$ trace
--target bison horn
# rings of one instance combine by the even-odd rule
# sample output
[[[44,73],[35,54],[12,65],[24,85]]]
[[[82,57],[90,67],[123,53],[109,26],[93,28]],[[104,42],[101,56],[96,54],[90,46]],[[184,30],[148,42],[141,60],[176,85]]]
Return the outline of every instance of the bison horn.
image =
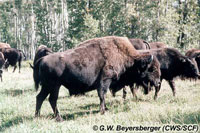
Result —
[[[153,61],[154,57],[155,56],[151,55],[151,61]]]

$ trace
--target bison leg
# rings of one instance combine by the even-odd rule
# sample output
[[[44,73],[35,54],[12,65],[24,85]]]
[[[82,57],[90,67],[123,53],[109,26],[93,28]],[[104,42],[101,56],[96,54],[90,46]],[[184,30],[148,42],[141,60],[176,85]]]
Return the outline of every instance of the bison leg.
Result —
[[[160,86],[155,86],[155,91],[154,100],[157,100],[158,94],[159,90],[160,91],[162,81],[162,79],[159,85]]]
[[[13,71],[13,73],[14,73],[17,67],[15,64]]]
[[[48,95],[49,93],[43,86],[39,94],[37,95],[36,100],[36,108],[35,117],[38,117],[40,114],[40,110],[43,102]]]
[[[18,62],[19,69],[19,73],[20,73],[21,65],[21,61]]]
[[[169,80],[168,82],[172,90],[173,94],[174,97],[176,95],[176,91],[175,84],[173,80]]]
[[[137,87],[136,89],[133,85],[133,87],[130,87],[131,93],[132,91],[133,99],[135,96],[137,102],[137,94],[136,96]]]
[[[100,113],[103,114],[105,113],[105,110],[107,110],[105,103],[105,95],[107,91],[108,90],[111,83],[111,79],[106,79],[102,81],[99,88],[97,89],[99,98],[100,100]]]
[[[60,117],[59,112],[57,108],[57,98],[58,100],[59,90],[60,86],[57,87],[50,92],[50,94],[49,101],[54,113],[56,117],[56,121],[61,122],[62,120],[61,115]]]
[[[3,81],[2,77],[3,71],[4,70],[0,70],[0,74],[1,82]]]
[[[111,88],[110,91],[113,97],[117,96],[116,95],[116,91],[115,93]]]
[[[123,89],[123,98],[125,101],[126,97],[127,92],[125,86]]]

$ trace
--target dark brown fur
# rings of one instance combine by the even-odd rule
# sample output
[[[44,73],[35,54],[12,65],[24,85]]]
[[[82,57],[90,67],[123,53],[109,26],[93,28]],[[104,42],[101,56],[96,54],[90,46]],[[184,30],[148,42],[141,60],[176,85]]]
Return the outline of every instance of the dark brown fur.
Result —
[[[174,78],[178,77],[182,77],[185,79],[189,78],[190,80],[191,78],[195,79],[199,77],[199,72],[197,67],[195,63],[189,58],[183,55],[177,50],[173,48],[162,48],[164,49],[160,49],[150,50],[151,54],[152,54],[155,56],[156,56],[160,63],[161,75],[161,83],[163,79],[167,80],[172,89],[174,97],[176,92],[174,81]],[[161,86],[157,88],[156,87],[157,94],[156,92],[155,99],[156,99]]]
[[[41,58],[45,56],[53,53],[53,51],[51,49],[44,45],[40,45],[37,49],[35,55],[33,63],[34,66],[36,62],[36,61]]]
[[[3,81],[2,76],[3,72],[3,68],[6,62],[6,61],[2,52],[0,52],[0,75],[1,81]]]
[[[110,85],[113,81],[117,81],[124,72],[129,68],[134,66],[135,60],[139,60],[144,57],[138,53],[126,37],[119,37],[111,36],[109,37],[105,37],[92,39],[84,42],[80,44],[80,46],[74,49],[68,50],[64,52],[51,54],[39,59],[34,67],[34,71],[35,75],[34,78],[36,89],[38,88],[39,84],[41,84],[41,92],[37,95],[36,106],[36,116],[40,115],[39,114],[42,103],[46,97],[50,94],[49,101],[56,116],[57,120],[61,120],[57,107],[57,102],[60,85],[64,85],[67,89],[68,88],[70,93],[81,93],[96,89],[97,88],[98,95],[100,100],[100,110],[102,114],[106,111],[105,99],[105,95]],[[151,55],[147,55],[147,56],[151,57]]]
[[[135,65],[124,73],[125,74],[122,74],[119,80],[120,81],[114,82],[110,85],[112,95],[115,96],[115,93],[123,88],[123,97],[125,100],[126,94],[125,86],[129,86],[131,87],[136,85],[137,87],[142,86],[144,89],[144,93],[147,94],[148,94],[150,88],[149,88],[148,84],[149,82],[151,86],[156,86],[157,88],[160,84],[160,78],[161,74],[160,69],[160,65],[156,57],[154,56],[152,61],[148,65],[146,69],[145,67],[145,70],[141,70],[144,68],[139,67],[142,65],[140,64],[145,64],[140,62],[143,60],[141,60],[138,62],[136,61]],[[135,96],[136,98],[135,89],[131,88],[130,88],[132,92],[133,96]],[[150,53],[148,52],[143,52],[145,53],[141,53],[141,55],[150,55]]]
[[[195,62],[196,61],[199,71],[200,69],[200,50],[198,49],[191,49],[185,52],[187,53],[185,55],[190,58],[194,58]]]
[[[15,72],[15,71],[17,67],[17,63],[18,61],[19,71],[20,74],[21,65],[21,62],[23,58],[23,56],[26,58],[24,53],[20,50],[13,48],[1,48],[0,50],[3,54],[5,59],[7,59],[8,62],[6,63],[5,68],[7,68],[10,66],[8,65],[14,66],[13,72]]]

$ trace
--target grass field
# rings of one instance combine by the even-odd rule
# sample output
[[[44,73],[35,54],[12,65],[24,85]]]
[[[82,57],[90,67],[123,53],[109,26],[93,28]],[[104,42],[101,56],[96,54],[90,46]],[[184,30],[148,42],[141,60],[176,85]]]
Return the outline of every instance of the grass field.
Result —
[[[61,87],[58,102],[58,106],[60,113],[64,120],[63,122],[57,123],[53,117],[53,113],[47,98],[45,101],[41,109],[41,118],[34,118],[36,99],[37,93],[34,88],[32,74],[32,69],[23,66],[21,73],[19,75],[18,70],[13,74],[11,67],[8,72],[4,72],[3,77],[3,82],[0,82],[0,132],[20,132],[18,133],[30,132],[93,132],[93,125],[121,125],[125,126],[144,125],[157,125],[157,126],[165,124],[200,124],[200,81],[186,81],[176,80],[177,96],[173,98],[172,92],[167,83],[164,81],[157,101],[153,101],[154,91],[145,97],[139,89],[137,96],[141,100],[137,101],[133,98],[128,88],[127,100],[126,98],[125,102],[122,98],[122,91],[118,92],[116,97],[111,96],[110,92],[107,93],[106,104],[109,109],[103,116],[99,112],[99,99],[96,91],[89,92],[85,96],[73,97],[69,97],[68,91],[65,87]]]

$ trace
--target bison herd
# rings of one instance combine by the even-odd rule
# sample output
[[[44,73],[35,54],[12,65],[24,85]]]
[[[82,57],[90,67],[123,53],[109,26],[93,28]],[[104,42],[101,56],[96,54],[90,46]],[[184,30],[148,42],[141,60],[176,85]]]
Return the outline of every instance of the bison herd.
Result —
[[[21,63],[24,57],[25,59],[26,57],[23,51],[22,50],[14,49],[16,48],[11,48],[9,44],[5,43],[0,43],[0,77],[2,82],[2,80],[3,68],[8,69],[8,68],[10,65],[14,67],[13,71],[14,73],[17,67],[17,62],[18,64],[19,68],[19,72],[20,74]]]
[[[169,84],[175,97],[176,91],[174,80],[177,76],[184,80],[187,79],[192,79],[197,80],[200,76],[199,72],[200,64],[200,50],[194,49],[187,51],[185,55],[181,54],[177,49],[168,47],[163,43],[159,42],[149,43],[141,39],[129,39],[125,37],[108,36],[106,37],[96,38],[85,41],[79,44],[76,48],[67,50],[63,52],[58,52],[54,53],[51,49],[43,45],[42,45],[37,49],[33,63],[33,65],[30,64],[33,70],[33,77],[36,91],[41,85],[41,89],[36,98],[36,109],[35,116],[39,116],[41,107],[43,102],[49,94],[49,101],[55,115],[57,121],[62,121],[62,120],[57,107],[57,101],[61,85],[65,86],[69,91],[70,96],[75,95],[84,95],[85,93],[96,89],[100,100],[100,113],[104,114],[107,109],[105,101],[105,95],[109,89],[113,96],[119,91],[123,89],[123,98],[126,98],[126,93],[125,86],[129,86],[134,97],[136,97],[136,91],[138,87],[142,87],[144,90],[144,94],[148,94],[155,87],[155,94],[154,99],[156,100],[161,87],[162,80],[165,79]],[[14,72],[16,68],[16,62],[19,62],[19,72],[20,69],[23,51],[11,48],[1,48],[0,44],[0,66],[4,65],[8,67],[8,65],[14,66]],[[9,55],[10,52],[14,53]],[[16,59],[11,59],[11,57]]]

